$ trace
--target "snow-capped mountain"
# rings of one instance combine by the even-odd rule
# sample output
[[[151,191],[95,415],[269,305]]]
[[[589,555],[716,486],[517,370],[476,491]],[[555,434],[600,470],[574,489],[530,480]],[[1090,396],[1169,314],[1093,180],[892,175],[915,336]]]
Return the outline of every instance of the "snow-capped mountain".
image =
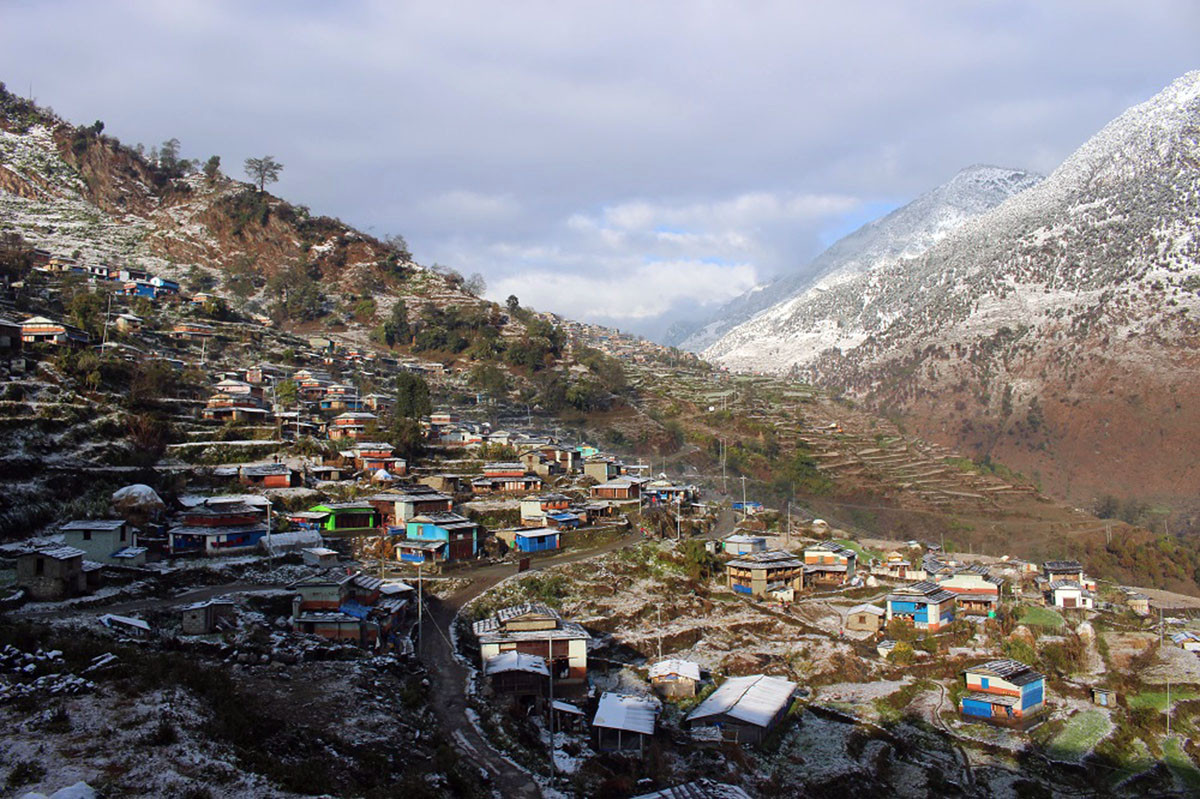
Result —
[[[1200,133],[1200,73],[1185,74],[1154,98],[1125,112],[1076,151],[1044,181],[966,223],[918,258],[885,264],[777,306],[728,334],[704,355],[731,368],[798,373],[904,415],[922,432],[1041,475],[1050,486],[1077,497],[1104,492],[1183,496],[1200,491],[1200,471],[1193,454],[1200,449]]]
[[[817,285],[837,282],[891,260],[915,258],[969,219],[995,207],[1011,196],[1037,183],[1042,176],[1024,171],[977,164],[962,170],[949,181],[886,215],[863,226],[833,244],[799,272],[783,276],[751,290],[727,303],[705,322],[676,325],[668,336],[668,343],[698,352],[714,344],[726,333],[748,319]]]

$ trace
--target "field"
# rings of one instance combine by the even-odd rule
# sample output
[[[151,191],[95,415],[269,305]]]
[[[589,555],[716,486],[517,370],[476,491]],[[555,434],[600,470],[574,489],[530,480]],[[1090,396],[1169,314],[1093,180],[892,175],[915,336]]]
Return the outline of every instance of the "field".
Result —
[[[1019,619],[1020,624],[1060,629],[1064,623],[1063,617],[1055,610],[1043,607],[1032,606],[1022,609]]]
[[[1200,791],[1200,772],[1191,759],[1183,750],[1180,736],[1174,735],[1164,742],[1163,751],[1165,761],[1172,771],[1183,783],[1190,793]]]
[[[1054,737],[1047,748],[1047,752],[1053,759],[1079,761],[1094,748],[1112,729],[1112,724],[1105,712],[1098,710],[1089,710],[1077,714],[1069,720],[1059,734]]]
[[[1146,691],[1127,697],[1129,709],[1144,708],[1148,707],[1160,711],[1165,711],[1167,704],[1167,692],[1163,691]],[[1172,704],[1183,700],[1197,698],[1200,694],[1195,688],[1187,687],[1180,687],[1171,691],[1170,697]]]

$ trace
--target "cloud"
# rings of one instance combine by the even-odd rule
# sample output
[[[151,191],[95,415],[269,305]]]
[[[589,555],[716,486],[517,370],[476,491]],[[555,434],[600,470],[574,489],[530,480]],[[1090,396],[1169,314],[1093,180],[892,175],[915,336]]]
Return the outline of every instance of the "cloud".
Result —
[[[82,124],[104,119],[107,131],[130,143],[180,138],[187,158],[219,154],[232,173],[246,156],[271,153],[285,164],[277,193],[377,233],[403,233],[417,257],[483,273],[493,285],[551,274],[564,276],[562,303],[536,286],[544,307],[588,318],[593,311],[572,292],[582,284],[600,293],[650,264],[709,264],[706,297],[745,281],[804,266],[844,222],[869,207],[902,202],[946,180],[965,165],[982,162],[1048,171],[1107,121],[1194,66],[1200,7],[1192,0],[1123,3],[1086,0],[903,4],[847,0],[841,3],[615,3],[372,1],[350,4],[189,0],[111,4],[64,0],[53,3],[7,3],[0,32],[0,78]]]
[[[606,269],[580,273],[551,270],[529,271],[502,279],[492,288],[491,295],[500,300],[511,294],[517,295],[524,304],[537,308],[550,308],[569,316],[585,316],[628,322],[635,322],[663,315],[681,302],[708,304],[727,300],[755,286],[755,269],[749,264],[726,265],[694,260],[653,261],[636,265],[609,263]]]

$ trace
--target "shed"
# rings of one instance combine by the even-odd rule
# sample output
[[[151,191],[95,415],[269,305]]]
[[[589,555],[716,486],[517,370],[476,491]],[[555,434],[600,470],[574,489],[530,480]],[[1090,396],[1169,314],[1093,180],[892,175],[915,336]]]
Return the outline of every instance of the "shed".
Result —
[[[484,674],[494,693],[514,696],[524,699],[536,698],[546,694],[550,676],[549,670],[543,657],[514,650],[510,650],[489,658],[484,663]]]
[[[318,547],[309,547],[301,550],[305,565],[316,566],[333,566],[337,564],[338,558],[338,551],[320,546]]]
[[[232,626],[236,613],[233,600],[215,598],[186,605],[180,609],[182,632],[188,635],[201,635],[213,633],[219,627]]]
[[[654,698],[605,692],[601,697],[597,711],[592,722],[596,735],[596,743],[598,751],[628,751],[636,748],[640,756],[643,752],[645,741],[653,736],[658,715],[661,709],[659,702]]]
[[[653,689],[657,694],[666,698],[687,698],[695,696],[697,683],[701,680],[700,668],[695,662],[679,659],[666,659],[650,666],[648,675]]]
[[[883,608],[869,604],[861,604],[849,609],[846,617],[845,626],[847,630],[864,631],[876,633],[882,629],[886,612]]]
[[[731,677],[690,713],[686,720],[689,726],[716,726],[721,732],[724,740],[742,743],[759,743],[765,736],[786,714],[797,685],[782,678],[763,675]]]

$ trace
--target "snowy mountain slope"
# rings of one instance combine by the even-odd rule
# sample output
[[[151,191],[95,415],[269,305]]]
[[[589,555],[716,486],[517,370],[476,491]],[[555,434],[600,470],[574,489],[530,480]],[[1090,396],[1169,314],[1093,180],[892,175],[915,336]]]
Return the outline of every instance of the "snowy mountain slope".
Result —
[[[741,295],[723,306],[707,322],[676,327],[670,342],[692,351],[700,351],[714,344],[726,333],[748,319],[827,280],[836,280],[863,272],[887,260],[912,258],[921,254],[969,219],[996,206],[1009,197],[1037,183],[1042,176],[1022,171],[983,165],[975,165],[962,170],[949,181],[886,215],[865,225],[839,240],[818,256],[800,273],[784,276]]]
[[[733,333],[705,354],[732,368],[796,372],[905,415],[923,433],[1042,475],[1050,487],[1080,498],[1113,490],[1156,496],[1194,496],[1200,488],[1200,473],[1191,454],[1200,449],[1200,176],[1200,71],[1186,74],[1149,101],[1128,110],[1081,147],[1044,181],[962,226],[923,255],[906,263],[889,263],[771,310]]]

